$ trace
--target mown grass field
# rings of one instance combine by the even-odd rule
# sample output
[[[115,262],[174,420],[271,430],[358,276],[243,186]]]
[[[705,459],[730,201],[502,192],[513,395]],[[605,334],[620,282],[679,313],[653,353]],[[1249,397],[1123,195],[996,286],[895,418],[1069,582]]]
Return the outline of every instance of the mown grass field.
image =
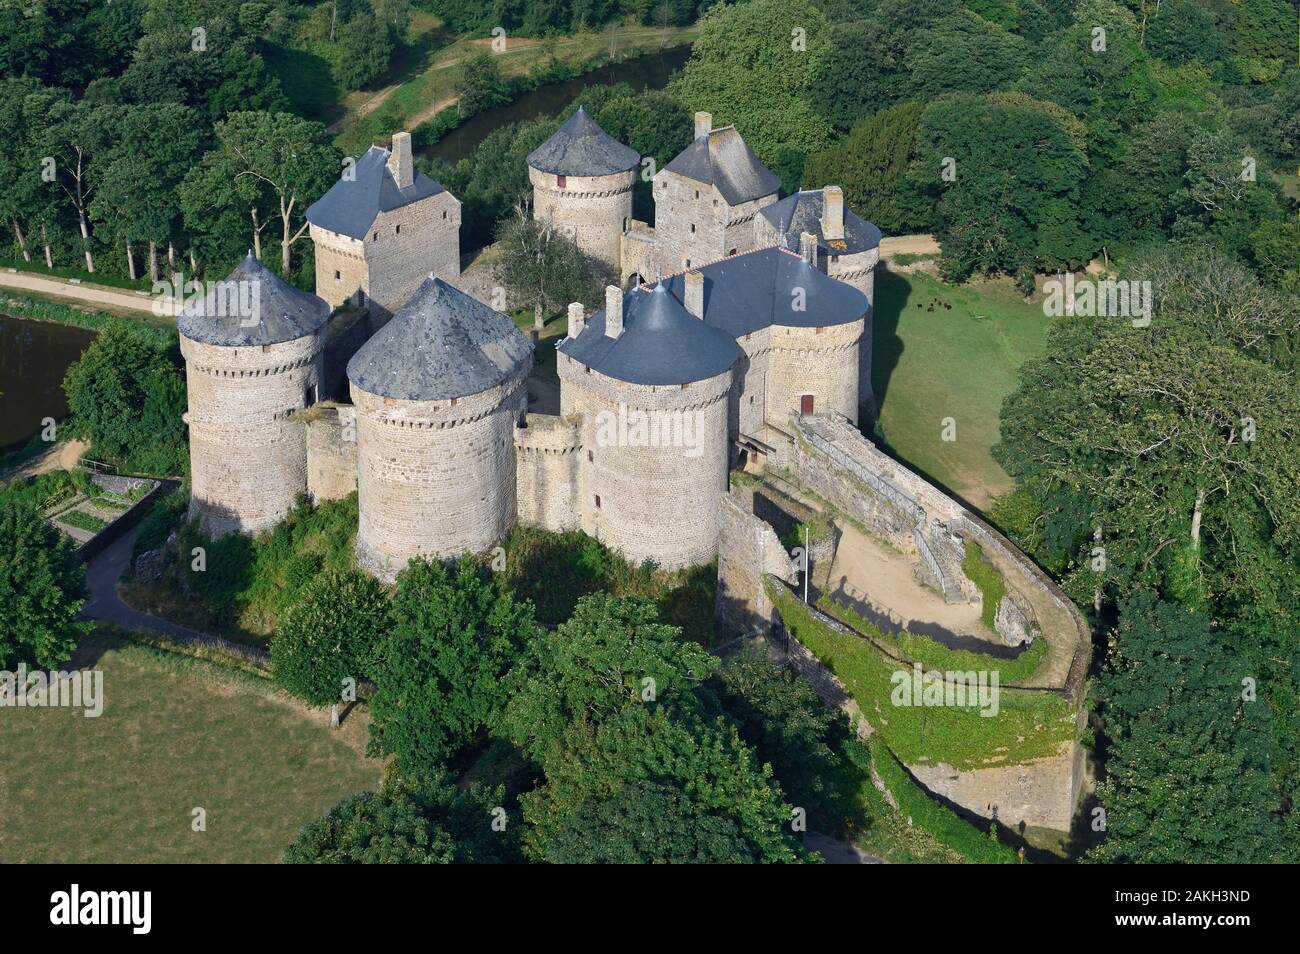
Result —
[[[80,663],[103,669],[105,708],[100,718],[86,718],[76,709],[0,709],[0,750],[7,756],[0,777],[0,862],[275,862],[302,825],[347,795],[379,784],[381,763],[364,757],[365,719],[355,714],[336,732],[328,729],[326,712],[307,710],[264,681],[207,663],[96,635],[79,651]],[[206,808],[207,831],[191,831],[193,808]]]
[[[897,273],[883,270],[877,273],[873,344],[873,389],[880,407],[877,429],[890,451],[922,474],[984,511],[995,497],[1011,489],[1011,479],[990,454],[999,437],[999,410],[1004,397],[1016,387],[1019,365],[1043,352],[1050,321],[1037,305],[1027,304],[1009,282],[980,282],[951,287],[924,273]],[[954,419],[956,440],[943,440],[944,418]]]

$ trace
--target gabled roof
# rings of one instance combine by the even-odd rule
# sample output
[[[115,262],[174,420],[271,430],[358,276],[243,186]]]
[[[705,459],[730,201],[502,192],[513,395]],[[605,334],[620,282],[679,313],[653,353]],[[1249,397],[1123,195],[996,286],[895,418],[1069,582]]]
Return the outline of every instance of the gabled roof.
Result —
[[[379,213],[389,211],[446,191],[442,185],[416,170],[410,187],[400,189],[387,165],[390,151],[373,145],[352,167],[353,176],[349,179],[341,178],[316,202],[307,209],[306,217],[309,222],[327,230],[359,239],[363,238]]]
[[[742,255],[726,258],[698,269],[704,276],[704,323],[736,338],[770,326],[795,327],[831,326],[855,321],[869,311],[868,297],[854,287],[828,276],[798,255],[781,248],[770,247]],[[679,274],[665,280],[670,293],[678,300],[684,300],[684,275]]]
[[[601,374],[633,384],[660,386],[680,385],[707,379],[727,371],[743,356],[733,337],[692,316],[661,282],[653,289],[637,288],[623,297],[624,329],[618,339],[605,336],[605,311],[596,312],[576,339],[566,339],[558,346],[558,350]]]
[[[733,206],[778,192],[780,188],[780,178],[764,165],[747,145],[734,126],[726,126],[702,135],[666,165],[665,169],[699,182],[716,185],[726,202]]]
[[[582,106],[548,139],[528,155],[527,164],[548,174],[572,176],[602,176],[630,170],[640,162],[640,156],[636,151],[620,143],[605,132],[591,117]]]
[[[359,388],[376,396],[415,401],[436,401],[469,396],[502,384],[530,360],[533,346],[511,319],[432,275],[424,281],[411,299],[352,357],[347,366],[347,377]]]
[[[784,234],[791,249],[798,248],[802,231],[817,235],[819,246],[831,254],[853,254],[877,247],[883,235],[875,225],[860,218],[845,206],[844,211],[844,236],[842,240],[827,240],[821,233],[821,219],[824,201],[823,190],[799,191],[758,211],[777,231],[778,235]]]
[[[186,337],[201,343],[232,347],[274,344],[312,335],[325,325],[331,312],[330,306],[317,296],[297,289],[270,271],[250,253],[225,279],[210,290],[205,297],[188,303],[177,318],[177,330]]]

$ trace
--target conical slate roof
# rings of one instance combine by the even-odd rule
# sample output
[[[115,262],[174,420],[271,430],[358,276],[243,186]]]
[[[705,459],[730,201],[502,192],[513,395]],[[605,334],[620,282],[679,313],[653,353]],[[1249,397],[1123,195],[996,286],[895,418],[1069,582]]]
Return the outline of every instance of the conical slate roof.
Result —
[[[597,372],[633,384],[663,386],[685,384],[706,379],[727,371],[743,355],[734,338],[692,316],[661,282],[651,291],[635,290],[624,297],[624,330],[618,338],[605,336],[605,311],[596,312],[577,339],[568,339],[559,346],[559,350]]]
[[[571,176],[603,176],[626,171],[635,167],[640,160],[638,153],[609,136],[591,117],[582,106],[547,140],[527,156],[528,166],[549,174]]]
[[[878,246],[882,237],[881,231],[873,224],[859,217],[846,206],[844,210],[844,239],[830,240],[822,235],[821,221],[824,205],[824,191],[819,189],[800,191],[763,208],[758,212],[786,238],[788,245],[793,249],[798,247],[801,233],[810,232],[817,236],[819,246],[831,254],[841,255],[858,253]]]
[[[369,394],[409,401],[440,401],[480,393],[504,382],[530,360],[533,344],[508,317],[432,275],[424,281],[411,299],[348,361],[347,374],[352,383]]]
[[[274,344],[312,335],[325,325],[331,312],[330,306],[317,296],[297,289],[270,271],[250,253],[225,279],[209,290],[203,299],[191,301],[177,318],[177,330],[188,339],[207,344],[234,347]]]

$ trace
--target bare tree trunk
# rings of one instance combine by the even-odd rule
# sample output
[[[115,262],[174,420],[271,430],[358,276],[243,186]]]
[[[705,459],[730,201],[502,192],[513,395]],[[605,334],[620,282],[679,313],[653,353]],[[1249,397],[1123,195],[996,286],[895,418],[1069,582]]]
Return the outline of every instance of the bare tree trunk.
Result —
[[[42,222],[41,227],[41,235],[47,269],[53,269],[52,253],[48,241],[46,225]]]
[[[167,248],[167,254],[169,269],[173,274],[176,270],[176,252],[174,243],[169,237]]]
[[[137,274],[132,246],[130,241],[126,240],[124,243],[128,267],[128,272],[129,278],[133,281],[137,279]]]
[[[340,724],[339,711],[339,703],[335,703],[331,705],[330,722],[330,728],[338,728]]]
[[[83,243],[87,272],[94,275],[95,270],[92,252],[90,246],[90,235],[87,217],[86,216],[84,206],[78,208],[79,224]]]
[[[197,259],[193,247],[189,251],[189,256],[191,267],[191,271],[192,277],[197,276],[198,270]]]
[[[540,332],[544,329],[544,325],[543,308],[542,304],[539,300],[534,307],[534,329]]]
[[[261,227],[258,220],[257,208],[254,206],[250,208],[250,213],[253,225],[253,248],[254,256],[260,261],[262,257],[261,249],[260,234]]]
[[[156,282],[159,280],[158,265],[157,244],[154,240],[150,240],[148,244],[148,263],[150,282]]]
[[[1095,588],[1093,601],[1094,615],[1100,618],[1103,591],[1100,582]],[[1095,547],[1100,547],[1102,538],[1102,527],[1099,525],[1094,528],[1093,540]]]
[[[31,262],[32,256],[27,244],[25,236],[17,219],[15,217],[12,222],[16,240],[22,252],[25,262]]]
[[[1191,541],[1194,549],[1199,550],[1200,535],[1202,519],[1202,515],[1206,494],[1204,490],[1198,488],[1194,508],[1191,525]]]

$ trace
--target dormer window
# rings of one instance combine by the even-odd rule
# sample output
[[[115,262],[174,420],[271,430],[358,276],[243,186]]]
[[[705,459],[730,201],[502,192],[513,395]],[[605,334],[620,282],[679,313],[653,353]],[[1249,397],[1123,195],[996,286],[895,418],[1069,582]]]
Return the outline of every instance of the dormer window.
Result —
[[[565,189],[567,186],[567,176],[563,175],[556,175],[556,182],[557,188],[561,189]]]

